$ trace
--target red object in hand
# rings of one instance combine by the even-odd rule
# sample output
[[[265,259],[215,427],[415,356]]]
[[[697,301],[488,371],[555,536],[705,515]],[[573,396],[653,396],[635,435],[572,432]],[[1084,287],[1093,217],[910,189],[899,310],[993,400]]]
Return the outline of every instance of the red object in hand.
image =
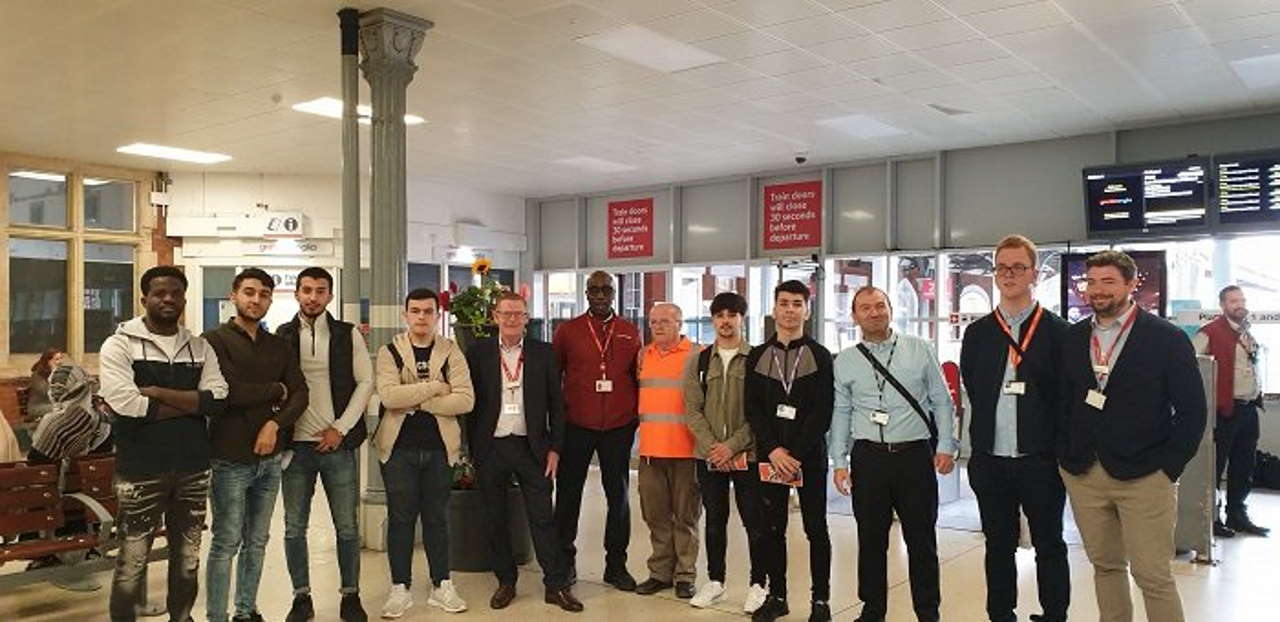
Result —
[[[444,291],[438,293],[440,308],[443,310],[449,310],[450,291]],[[450,290],[454,289],[454,285],[451,283]]]

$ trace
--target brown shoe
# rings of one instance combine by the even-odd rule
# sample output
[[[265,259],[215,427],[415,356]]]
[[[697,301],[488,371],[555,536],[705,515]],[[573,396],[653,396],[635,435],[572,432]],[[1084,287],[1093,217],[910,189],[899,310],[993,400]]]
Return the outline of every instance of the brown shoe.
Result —
[[[491,609],[502,609],[507,607],[512,602],[516,595],[516,590],[514,585],[510,585],[500,584],[492,596],[490,602]]]
[[[568,587],[557,590],[547,590],[545,596],[545,602],[559,606],[563,610],[569,612],[580,612],[584,610],[584,606],[573,594]]]

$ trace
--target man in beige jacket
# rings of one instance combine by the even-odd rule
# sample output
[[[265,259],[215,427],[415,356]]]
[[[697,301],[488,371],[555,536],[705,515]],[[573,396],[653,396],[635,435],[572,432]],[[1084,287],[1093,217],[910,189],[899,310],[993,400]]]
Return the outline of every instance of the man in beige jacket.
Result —
[[[452,341],[437,334],[440,311],[438,294],[429,289],[415,289],[406,296],[404,317],[408,330],[377,351],[376,386],[385,411],[374,437],[386,490],[388,517],[387,550],[393,587],[382,611],[382,618],[399,618],[414,604],[410,591],[415,524],[420,518],[433,588],[428,603],[452,614],[467,610],[450,578],[448,517],[453,465],[460,460],[461,426],[458,417],[473,410],[474,394],[465,353]]]

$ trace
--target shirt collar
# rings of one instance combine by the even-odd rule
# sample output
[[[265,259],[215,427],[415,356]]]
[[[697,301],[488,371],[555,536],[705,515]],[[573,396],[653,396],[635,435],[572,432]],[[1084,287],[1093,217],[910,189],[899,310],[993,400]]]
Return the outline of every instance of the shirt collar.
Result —
[[[1011,316],[1005,312],[1003,308],[997,305],[997,311],[1009,326],[1018,326],[1026,320],[1036,308],[1038,305],[1034,302],[1022,310],[1016,313]]]
[[[674,347],[668,350],[662,350],[656,343],[652,343],[649,345],[651,352],[659,356],[666,356],[682,352],[688,352],[691,348],[691,343],[686,337],[682,335]]]
[[[509,353],[513,353],[522,350],[523,344],[523,337],[521,340],[517,341],[515,345],[509,346],[502,342],[501,338],[498,338],[499,347],[502,352]]]
[[[1097,331],[1108,332],[1115,330],[1122,326],[1128,321],[1130,316],[1137,311],[1138,306],[1136,301],[1131,301],[1129,308],[1126,312],[1117,317],[1110,327],[1103,327],[1098,323],[1096,313],[1091,318],[1092,328]]]

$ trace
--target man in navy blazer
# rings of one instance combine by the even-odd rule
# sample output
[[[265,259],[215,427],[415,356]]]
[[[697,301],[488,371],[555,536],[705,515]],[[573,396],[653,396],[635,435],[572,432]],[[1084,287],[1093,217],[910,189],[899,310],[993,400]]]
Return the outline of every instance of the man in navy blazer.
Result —
[[[558,536],[552,506],[552,483],[558,464],[564,436],[564,405],[559,368],[550,344],[523,336],[528,319],[526,302],[520,295],[507,291],[500,295],[493,313],[499,336],[481,340],[468,348],[467,357],[475,394],[474,410],[468,419],[468,438],[472,457],[477,466],[477,484],[484,496],[485,516],[491,535],[493,568],[500,584],[490,600],[491,609],[504,609],[516,596],[517,570],[512,551],[508,526],[507,497],[510,482],[514,476],[521,490],[538,561],[544,572],[545,601],[569,612],[582,612],[583,604],[572,594],[563,564],[559,560]]]
[[[1070,327],[1063,345],[1063,414],[1057,443],[1062,474],[1086,551],[1095,571],[1095,585],[1101,621],[1116,622],[1132,620],[1129,573],[1142,591],[1149,621],[1182,622],[1185,618],[1170,566],[1177,503],[1175,482],[1196,452],[1207,421],[1206,399],[1190,338],[1172,324],[1137,307],[1131,295],[1138,283],[1136,264],[1126,253],[1106,250],[1087,259],[1087,297],[1095,315]]]

